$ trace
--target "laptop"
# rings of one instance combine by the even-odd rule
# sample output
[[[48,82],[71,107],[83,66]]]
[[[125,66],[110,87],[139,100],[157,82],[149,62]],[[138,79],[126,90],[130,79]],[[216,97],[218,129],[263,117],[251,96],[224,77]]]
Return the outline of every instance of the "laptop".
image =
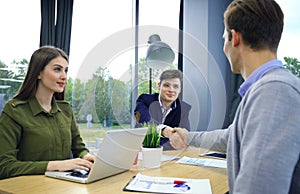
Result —
[[[92,182],[108,177],[124,172],[130,169],[133,165],[141,146],[147,131],[147,128],[136,128],[132,129],[119,129],[108,131],[105,135],[102,143],[97,153],[97,156],[92,167],[89,172],[86,176],[78,176],[78,174],[73,172],[67,172],[49,171],[45,172],[45,176],[72,181],[80,183],[88,183]]]

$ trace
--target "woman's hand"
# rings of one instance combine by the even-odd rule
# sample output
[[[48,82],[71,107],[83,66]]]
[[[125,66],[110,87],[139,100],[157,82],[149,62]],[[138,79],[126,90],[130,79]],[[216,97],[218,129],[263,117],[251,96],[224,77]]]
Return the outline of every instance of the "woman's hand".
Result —
[[[95,156],[89,154],[86,155],[82,158],[84,159],[78,158],[66,160],[56,161],[51,161],[49,162],[46,170],[49,171],[69,171],[75,169],[80,169],[88,171],[92,168],[95,157]]]
[[[95,159],[96,161],[96,156],[94,155],[89,154],[91,153],[87,153],[84,157],[83,155],[83,159],[87,160],[93,163],[94,163]]]

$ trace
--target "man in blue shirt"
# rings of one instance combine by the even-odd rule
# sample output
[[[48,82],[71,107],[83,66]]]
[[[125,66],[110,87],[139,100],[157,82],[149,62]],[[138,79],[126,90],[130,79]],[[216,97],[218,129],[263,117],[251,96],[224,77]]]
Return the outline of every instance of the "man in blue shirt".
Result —
[[[300,79],[282,67],[282,62],[277,59],[277,50],[283,28],[283,12],[277,3],[273,0],[234,0],[228,7],[224,14],[224,45],[223,49],[230,63],[232,72],[241,74],[245,81],[240,87],[239,92],[242,97],[233,122],[227,129],[222,129],[206,132],[196,132],[192,133],[182,128],[175,128],[170,139],[172,146],[177,149],[185,148],[190,145],[220,151],[227,152],[227,169],[229,189],[229,193],[258,194],[293,194],[300,193],[300,164],[299,160],[300,150],[300,129],[299,125],[300,105]]]

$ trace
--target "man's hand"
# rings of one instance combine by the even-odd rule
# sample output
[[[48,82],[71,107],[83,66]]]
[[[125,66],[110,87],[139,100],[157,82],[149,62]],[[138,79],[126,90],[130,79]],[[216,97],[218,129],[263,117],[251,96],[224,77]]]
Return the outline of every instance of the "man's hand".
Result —
[[[164,128],[162,132],[162,135],[165,137],[170,138],[168,137],[172,136],[174,130],[172,130],[174,129],[168,126]]]
[[[174,149],[184,149],[188,147],[189,146],[186,140],[187,136],[189,132],[186,129],[182,128],[174,128],[173,131],[172,135],[169,137],[170,141],[170,143]]]

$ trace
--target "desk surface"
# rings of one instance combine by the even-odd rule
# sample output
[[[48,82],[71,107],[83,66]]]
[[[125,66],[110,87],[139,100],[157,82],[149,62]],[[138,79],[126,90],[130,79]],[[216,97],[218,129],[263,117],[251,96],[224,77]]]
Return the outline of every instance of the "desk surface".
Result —
[[[97,193],[113,194],[124,193],[137,193],[135,192],[122,192],[123,188],[135,174],[139,172],[145,175],[171,177],[187,178],[210,179],[211,186],[212,188],[212,192],[218,194],[222,194],[228,191],[228,186],[226,169],[209,167],[204,167],[189,165],[178,164],[173,161],[166,162],[163,162],[160,168],[154,169],[139,169],[135,167],[128,171],[111,177],[107,178],[88,184],[73,183],[73,182],[49,178],[42,175],[23,176],[1,180],[0,181],[0,194],[13,193],[70,193],[74,194]],[[199,149],[193,148],[189,148],[188,150],[182,151],[177,150],[169,151],[165,151],[164,154],[180,156],[198,157],[199,153]]]

